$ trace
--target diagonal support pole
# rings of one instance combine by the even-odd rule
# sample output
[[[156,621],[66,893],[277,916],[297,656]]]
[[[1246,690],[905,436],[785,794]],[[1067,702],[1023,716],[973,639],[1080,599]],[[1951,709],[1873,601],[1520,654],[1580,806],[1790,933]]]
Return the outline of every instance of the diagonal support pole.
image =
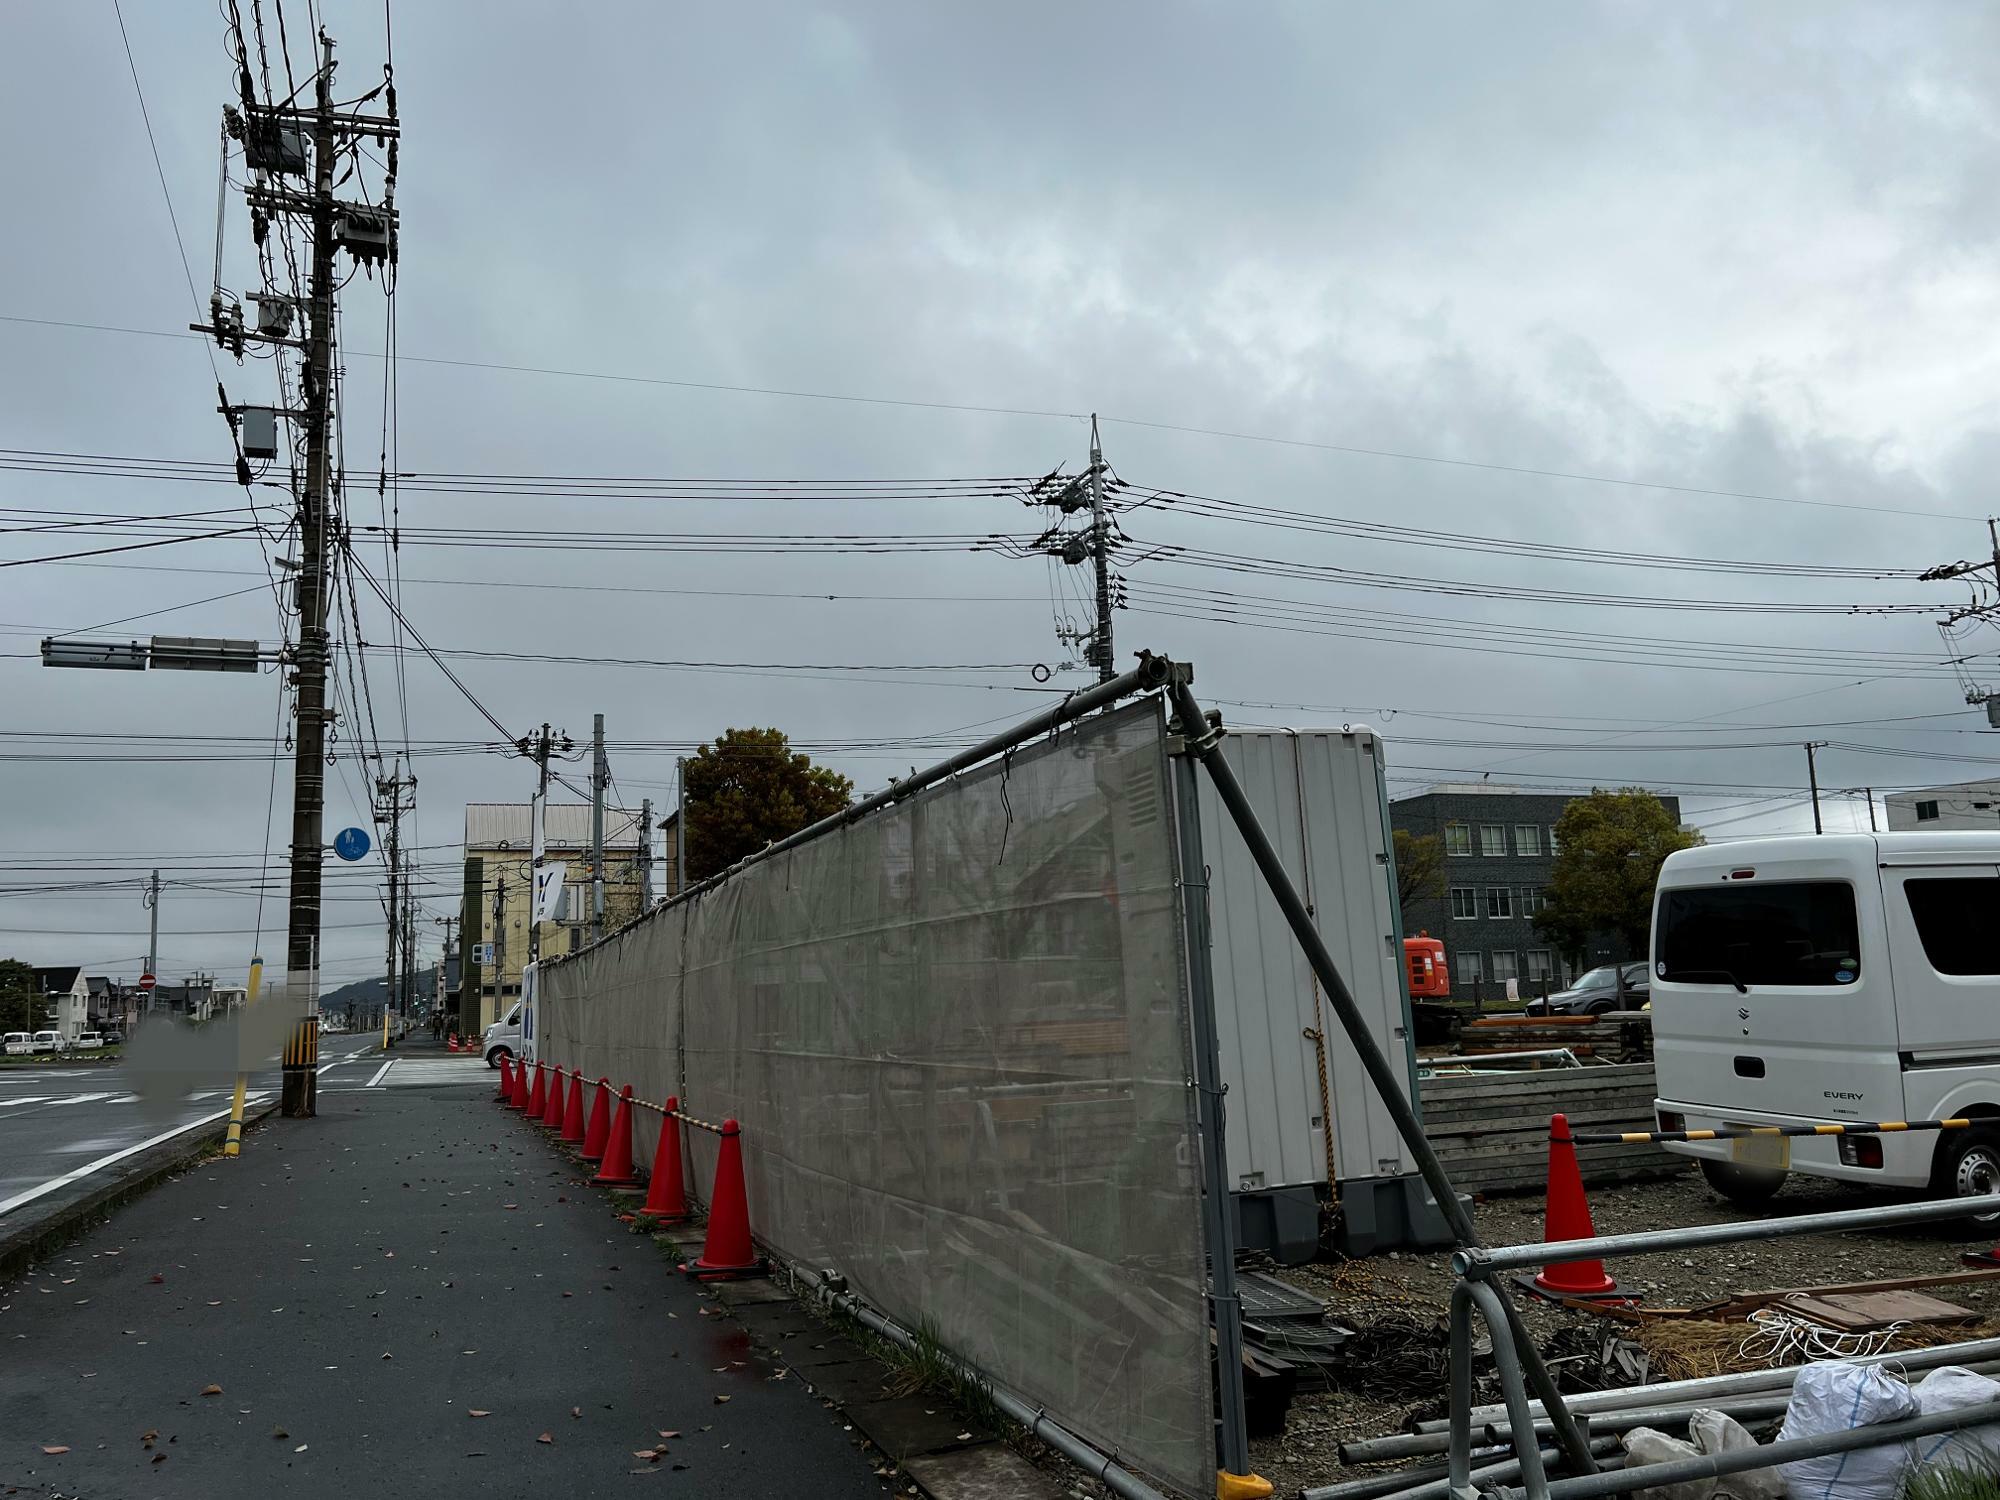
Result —
[[[1335,1014],[1461,1246],[1479,1247],[1479,1236],[1403,1091],[1401,1080],[1366,1023],[1278,855],[1220,749],[1221,731],[1212,728],[1187,682],[1177,677],[1170,685],[1175,709],[1189,752],[1200,759],[1322,987]],[[1566,1407],[1513,1301],[1503,1294],[1499,1298],[1527,1382],[1544,1405],[1560,1448],[1575,1474],[1597,1473],[1585,1438]]]

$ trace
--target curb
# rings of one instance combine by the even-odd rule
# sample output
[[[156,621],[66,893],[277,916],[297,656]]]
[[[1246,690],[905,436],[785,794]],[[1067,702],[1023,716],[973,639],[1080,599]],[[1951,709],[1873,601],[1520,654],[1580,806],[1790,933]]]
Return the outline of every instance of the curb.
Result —
[[[190,1130],[120,1165],[125,1168],[80,1197],[14,1231],[0,1228],[0,1280],[8,1279],[50,1249],[63,1244],[120,1205],[142,1195],[167,1178],[183,1170],[227,1138],[227,1117]],[[245,1110],[244,1133],[276,1111],[279,1103],[274,1099]]]

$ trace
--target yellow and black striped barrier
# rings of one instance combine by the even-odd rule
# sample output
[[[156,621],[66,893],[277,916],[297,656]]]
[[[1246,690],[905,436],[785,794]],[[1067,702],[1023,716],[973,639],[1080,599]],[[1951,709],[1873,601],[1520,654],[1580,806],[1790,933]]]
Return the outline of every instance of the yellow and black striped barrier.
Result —
[[[1811,1137],[1899,1133],[1970,1128],[1982,1122],[1966,1118],[1935,1120],[1831,1123],[1788,1126],[1728,1126],[1709,1129],[1688,1129],[1673,1131],[1603,1132],[1575,1132],[1569,1138],[1575,1145],[1595,1145],[1687,1143],[1761,1137]]]

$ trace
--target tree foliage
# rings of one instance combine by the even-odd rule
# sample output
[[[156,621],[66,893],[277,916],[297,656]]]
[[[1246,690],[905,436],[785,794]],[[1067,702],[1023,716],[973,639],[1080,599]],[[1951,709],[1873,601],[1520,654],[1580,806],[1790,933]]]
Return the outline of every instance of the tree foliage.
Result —
[[[37,995],[32,966],[18,959],[0,959],[0,1032],[34,1030],[38,1023],[35,1011]]]
[[[1535,916],[1536,929],[1568,955],[1581,954],[1592,933],[1614,933],[1623,947],[1621,958],[1641,957],[1648,952],[1654,890],[1660,866],[1669,853],[1703,843],[1700,833],[1682,829],[1660,799],[1641,788],[1598,790],[1568,803],[1555,826],[1558,848],[1547,909]]]
[[[1405,830],[1394,830],[1393,849],[1397,880],[1399,905],[1405,909],[1417,901],[1441,899],[1446,889],[1442,840],[1436,835],[1415,835]]]
[[[731,729],[698,750],[685,766],[687,872],[691,881],[705,879],[770,844],[848,806],[852,801],[853,782],[790,748],[788,737],[777,729]]]

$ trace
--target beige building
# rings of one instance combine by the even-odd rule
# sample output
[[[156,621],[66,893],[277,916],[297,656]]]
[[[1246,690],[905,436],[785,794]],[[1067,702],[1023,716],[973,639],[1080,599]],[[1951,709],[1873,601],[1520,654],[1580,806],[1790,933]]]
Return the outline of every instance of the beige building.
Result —
[[[460,1030],[474,1037],[503,1014],[520,992],[521,973],[530,951],[528,915],[532,885],[532,812],[528,804],[467,804],[465,816],[465,858],[461,926]],[[541,923],[540,940],[544,958],[575,951],[591,941],[590,806],[551,803],[545,816],[545,858],[565,865],[565,901],[558,918]],[[608,807],[604,810],[605,930],[611,930],[639,914],[643,904],[643,841],[639,811]],[[475,962],[489,942],[494,947],[491,962]]]

